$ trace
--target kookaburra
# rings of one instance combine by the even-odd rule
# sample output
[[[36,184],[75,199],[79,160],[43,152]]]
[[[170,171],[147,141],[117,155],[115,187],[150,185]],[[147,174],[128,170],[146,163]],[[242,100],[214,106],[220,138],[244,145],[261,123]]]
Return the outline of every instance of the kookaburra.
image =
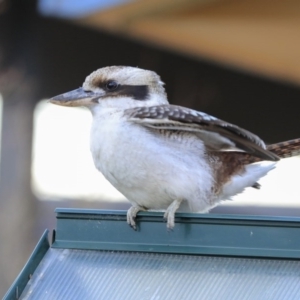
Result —
[[[127,213],[127,222],[136,229],[135,217],[140,210],[164,210],[168,228],[173,228],[175,212],[179,209],[194,212],[207,212],[219,203],[241,192],[247,187],[259,188],[258,180],[274,168],[275,162],[282,158],[300,154],[300,139],[293,140],[267,146],[259,137],[246,130],[199,111],[169,104],[163,82],[155,72],[134,67],[120,66],[112,66],[99,69],[89,75],[85,80],[82,87],[55,97],[50,100],[52,103],[65,106],[85,106],[92,112],[93,120],[91,131],[90,147],[96,168],[105,176],[107,180],[131,202],[132,206]]]

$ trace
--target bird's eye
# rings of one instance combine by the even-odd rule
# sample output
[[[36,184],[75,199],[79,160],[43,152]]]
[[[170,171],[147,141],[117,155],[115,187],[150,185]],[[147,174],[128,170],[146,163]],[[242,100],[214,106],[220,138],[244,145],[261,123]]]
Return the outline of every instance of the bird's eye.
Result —
[[[118,87],[118,83],[115,81],[108,81],[106,84],[106,86],[107,90],[111,91],[116,89]]]

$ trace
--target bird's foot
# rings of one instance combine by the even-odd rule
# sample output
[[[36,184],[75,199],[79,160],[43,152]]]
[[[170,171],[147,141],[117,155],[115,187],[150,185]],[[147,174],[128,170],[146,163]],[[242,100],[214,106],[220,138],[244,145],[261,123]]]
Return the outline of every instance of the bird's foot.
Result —
[[[136,224],[135,220],[138,212],[141,211],[145,210],[145,209],[139,206],[131,206],[127,212],[127,222],[135,231],[136,229]]]
[[[164,216],[164,217],[167,221],[167,228],[169,229],[173,229],[175,225],[175,213],[179,207],[182,201],[182,199],[177,199],[173,201],[166,210]]]

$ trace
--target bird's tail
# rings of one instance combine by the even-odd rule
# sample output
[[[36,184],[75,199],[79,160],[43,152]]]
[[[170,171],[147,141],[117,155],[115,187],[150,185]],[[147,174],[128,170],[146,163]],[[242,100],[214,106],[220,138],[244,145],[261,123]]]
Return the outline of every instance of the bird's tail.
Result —
[[[273,144],[267,146],[267,150],[275,154],[280,158],[286,158],[294,156],[300,155],[300,138]],[[250,166],[254,163],[259,163],[263,161],[263,159],[244,152],[237,152],[234,151],[230,152],[222,152],[222,156],[224,160],[231,162],[232,159],[235,164],[239,167],[244,166],[248,170],[258,166]],[[252,187],[259,189],[260,188],[260,184],[256,182],[252,183]],[[231,163],[229,165],[234,175],[235,170],[232,168],[233,164]],[[248,174],[258,174],[254,169]],[[266,170],[265,174],[271,169],[275,167],[272,164],[270,169],[264,169]],[[250,179],[254,179],[252,178],[250,175]],[[256,172],[253,173],[253,170]]]
[[[267,146],[267,150],[277,155],[281,158],[285,158],[295,156],[300,155],[300,138],[296,138],[298,139],[295,139],[278,143],[272,144]]]
[[[286,158],[295,156],[300,155],[300,138],[299,138],[291,140],[277,143],[273,144],[267,146],[267,150],[275,154],[280,158]],[[235,155],[235,159],[238,159],[242,165],[246,165],[262,161],[263,159],[259,158],[248,153],[242,152],[238,152],[232,151],[234,152],[225,152],[221,153],[225,156],[225,155],[230,156],[234,154]]]

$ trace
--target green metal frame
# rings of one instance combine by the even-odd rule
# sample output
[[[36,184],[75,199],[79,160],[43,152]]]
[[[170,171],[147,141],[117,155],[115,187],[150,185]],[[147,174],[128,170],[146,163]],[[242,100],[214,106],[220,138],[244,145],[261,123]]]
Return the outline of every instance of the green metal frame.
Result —
[[[227,215],[193,214],[189,213],[176,213],[176,224],[173,230],[167,230],[166,224],[163,220],[163,213],[153,212],[140,212],[137,218],[138,230],[134,231],[126,222],[126,211],[67,209],[56,209],[57,219],[57,228],[53,235],[53,248],[64,248],[94,250],[126,251],[210,255],[256,257],[290,259],[300,259],[300,218]],[[48,230],[46,230],[34,250],[25,266],[3,299],[8,300],[18,299],[36,268],[50,247],[48,239]]]
[[[59,248],[129,251],[213,255],[259,257],[294,259],[300,259],[300,218],[227,215],[193,214],[189,213],[176,213],[176,224],[174,230],[168,231],[163,220],[163,213],[153,212],[140,212],[137,218],[138,230],[134,231],[126,222],[126,211],[91,210],[73,209],[56,209],[57,217],[57,229],[52,247]]]
[[[14,300],[19,299],[19,295],[20,296],[35,270],[50,247],[48,239],[48,230],[46,230],[40,239],[38,243],[23,269],[3,298],[3,300]]]

